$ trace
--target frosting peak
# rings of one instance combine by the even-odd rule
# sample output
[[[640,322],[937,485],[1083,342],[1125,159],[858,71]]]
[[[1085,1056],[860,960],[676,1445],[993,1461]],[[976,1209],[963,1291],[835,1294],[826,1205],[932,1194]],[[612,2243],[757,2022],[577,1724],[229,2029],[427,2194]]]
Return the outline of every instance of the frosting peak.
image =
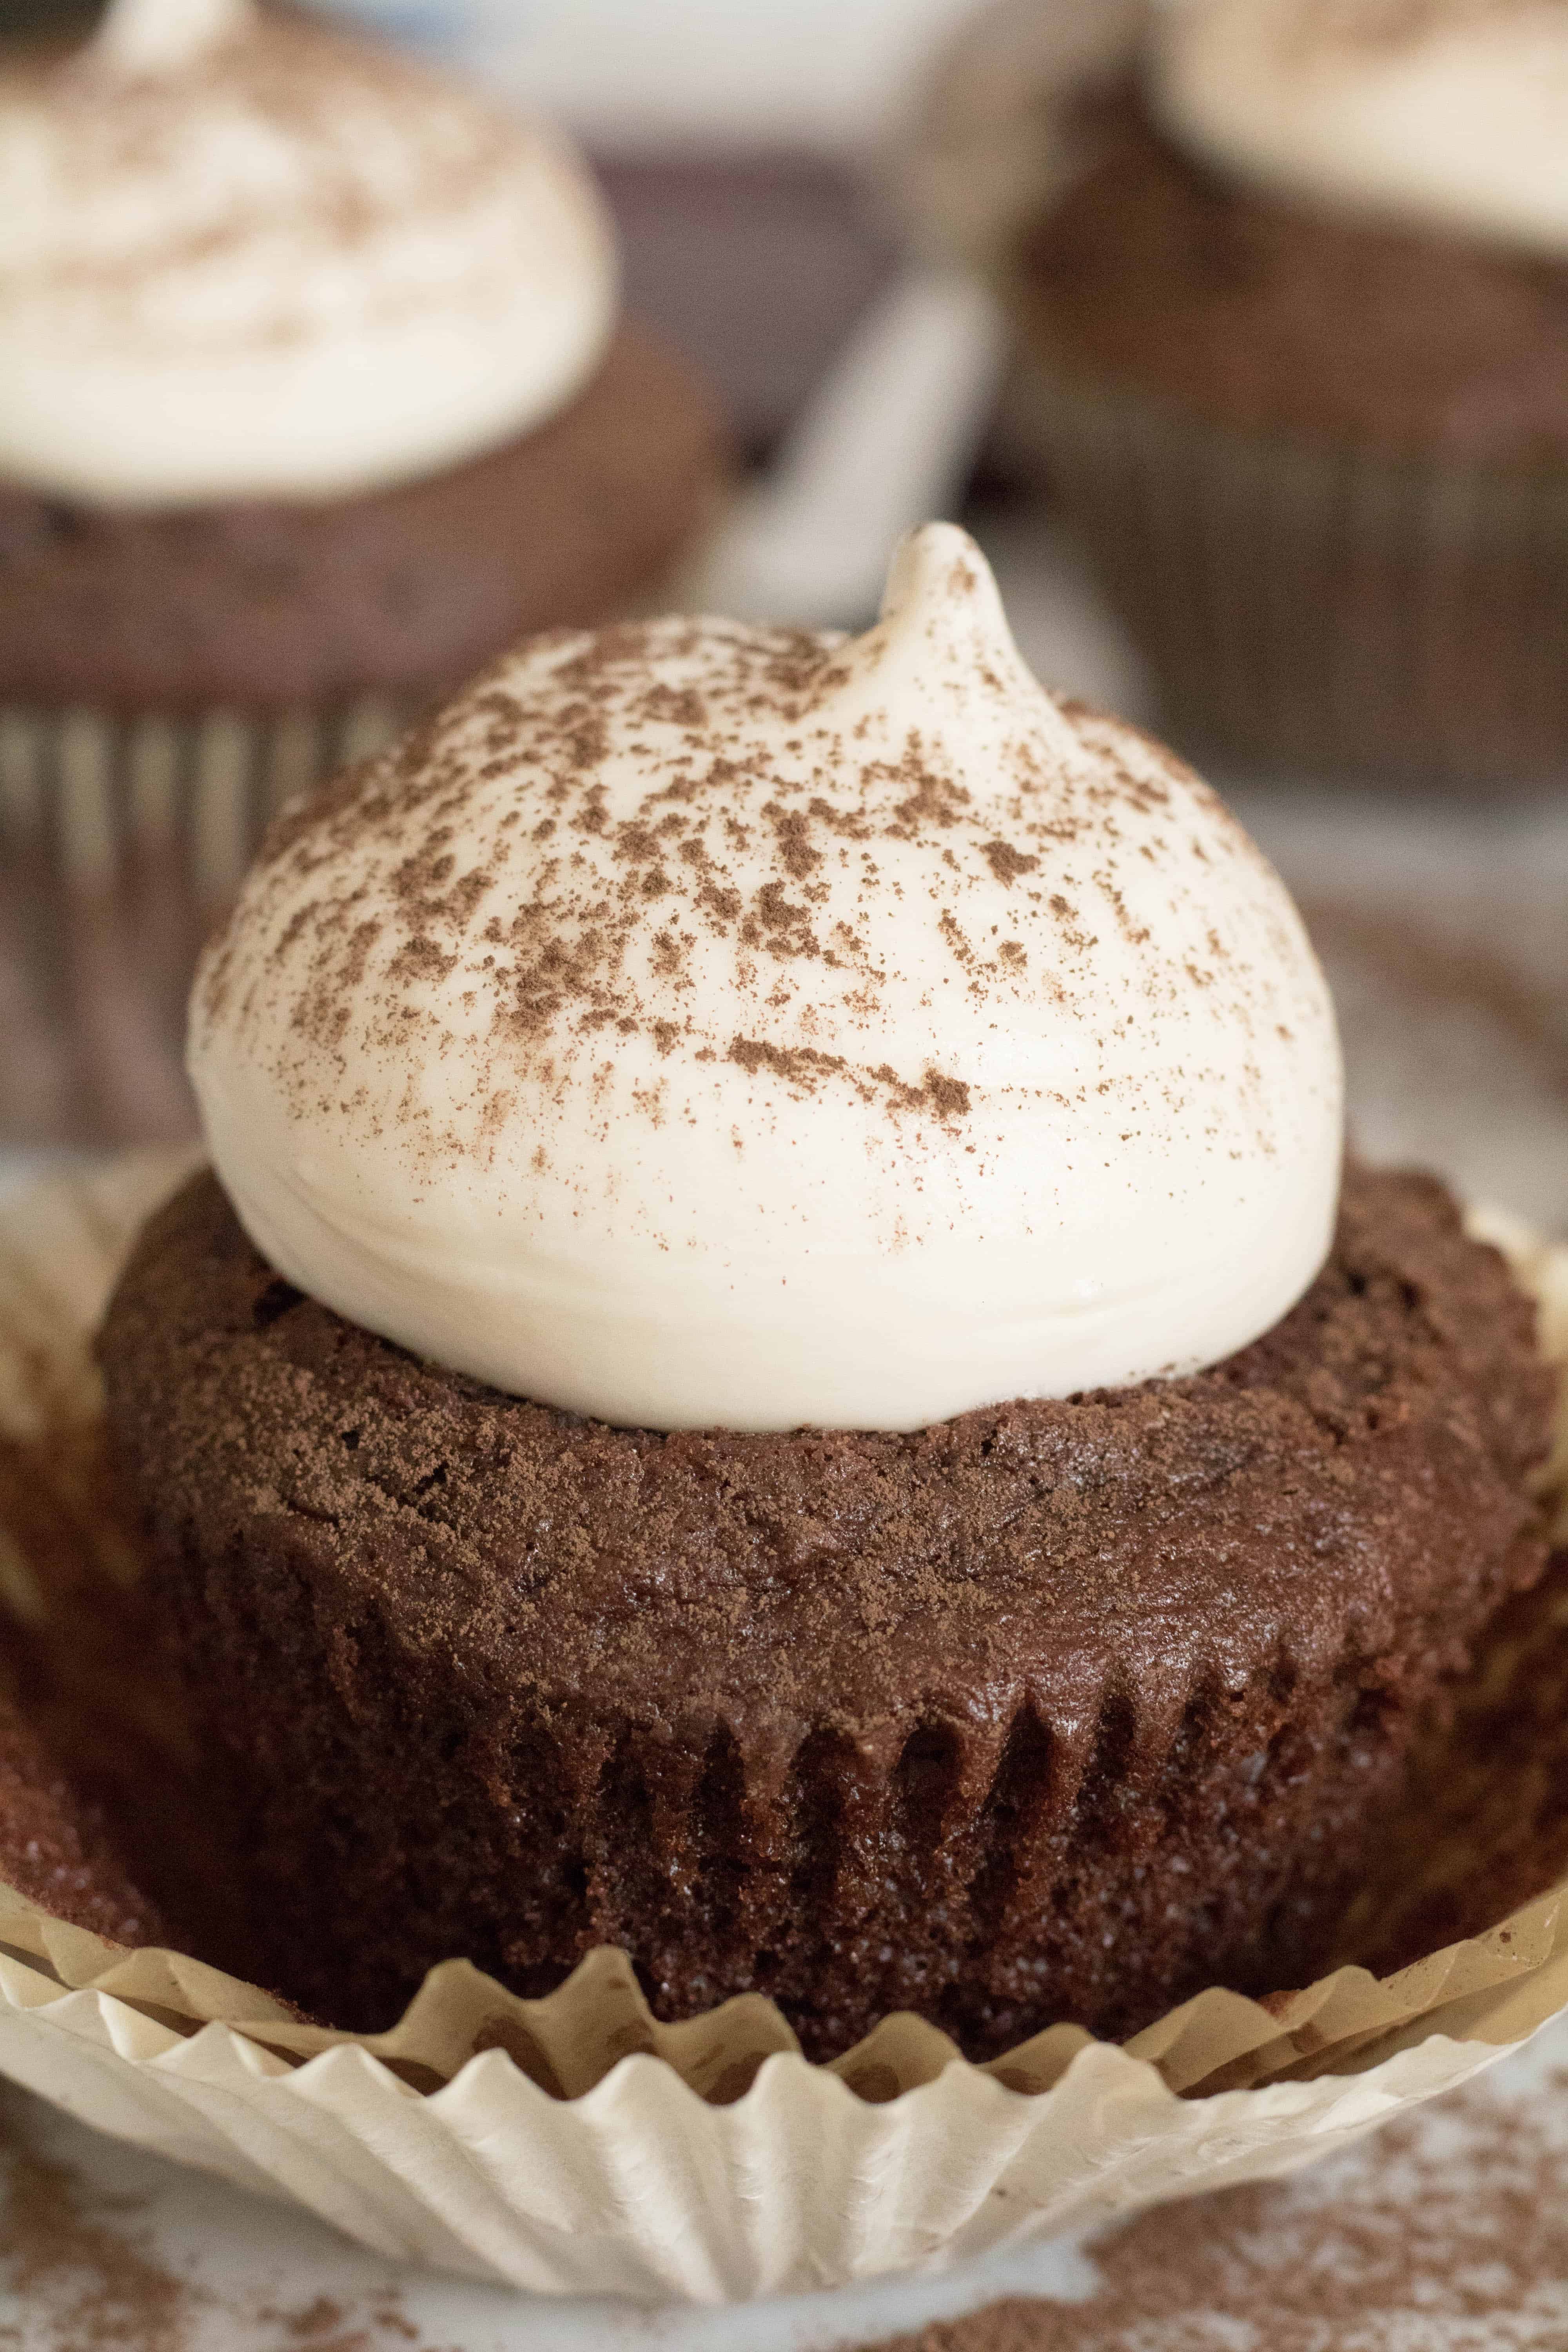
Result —
[[[1025,710],[1033,728],[1053,742],[1058,758],[1073,756],[1073,729],[1030,674],[1013,639],[994,576],[968,534],[952,525],[932,523],[904,534],[889,561],[877,625],[842,648],[833,694],[835,707],[846,717],[857,698],[888,706],[907,695],[928,704],[943,725],[1015,724]]]
[[[1286,891],[1212,793],[1147,738],[1048,696],[1017,656],[984,561],[962,531],[931,525],[902,544],[879,625],[858,640],[691,619],[547,636],[519,647],[426,728],[282,822],[203,965],[192,1001],[191,1067],[216,1164],[245,1224],[281,1273],[357,1321],[510,1391],[627,1425],[913,1428],[987,1403],[1124,1382],[1214,1361],[1273,1323],[1312,1278],[1330,1242],[1341,1151],[1338,1047],[1325,987]]]
[[[1568,8],[1562,0],[1164,0],[1154,15],[1148,61],[1152,104],[1180,142],[1287,195],[1468,230],[1557,254],[1568,249]]]
[[[617,276],[606,215],[584,167],[555,135],[494,112],[468,90],[369,45],[234,0],[117,0],[93,42],[64,63],[22,63],[0,77],[0,477],[90,502],[175,506],[231,499],[347,496],[451,465],[544,420],[592,373],[613,324]]]

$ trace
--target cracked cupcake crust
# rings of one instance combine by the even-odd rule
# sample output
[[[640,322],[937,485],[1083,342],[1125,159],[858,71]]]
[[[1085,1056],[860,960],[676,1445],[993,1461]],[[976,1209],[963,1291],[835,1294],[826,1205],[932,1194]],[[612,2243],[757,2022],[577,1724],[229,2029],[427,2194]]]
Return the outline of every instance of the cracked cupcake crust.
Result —
[[[215,1181],[200,1177],[153,1222],[124,1276],[100,1340],[116,1452],[152,1528],[163,1605],[192,1688],[247,1784],[255,1867],[279,1983],[341,2024],[384,2024],[432,1961],[461,1953],[529,1994],[544,1991],[595,1943],[629,1948],[661,2014],[679,2017],[749,1989],[777,1998],[814,2055],[844,2049],[891,2008],[914,2007],[985,2055],[1059,2017],[1127,2032],[1209,1981],[1263,1990],[1310,1966],[1423,1706],[1504,1596],[1538,1574],[1545,1547],[1526,1480],[1545,1445],[1550,1381],[1533,1349],[1532,1311],[1433,1181],[1350,1171],[1333,1255],[1303,1302],[1261,1340],[1204,1375],[1131,1390],[992,1409],[913,1433],[658,1434],[573,1419],[418,1362],[280,1283],[246,1240]]]

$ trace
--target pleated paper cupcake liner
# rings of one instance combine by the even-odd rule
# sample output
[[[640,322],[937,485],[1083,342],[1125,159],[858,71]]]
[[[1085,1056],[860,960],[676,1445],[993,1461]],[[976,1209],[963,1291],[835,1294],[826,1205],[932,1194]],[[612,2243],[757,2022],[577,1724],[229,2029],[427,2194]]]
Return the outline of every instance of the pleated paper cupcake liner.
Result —
[[[984,2066],[969,2063],[934,2026],[900,2014],[831,2065],[808,2064],[780,2012],[752,1995],[677,2026],[653,2019],[623,1954],[595,1951],[548,2000],[522,2000],[459,1959],[437,1969],[390,2033],[357,2036],[307,2023],[274,1996],[177,1951],[122,1948],[0,1891],[0,2070],[108,2132],[310,2210],[379,2252],[542,2292],[711,2303],[936,2268],[1054,2232],[1086,2228],[1162,2200],[1287,2171],[1479,2072],[1568,2003],[1568,1876],[1483,1932],[1456,1938],[1382,1979],[1355,1965],[1259,2003],[1215,1988],[1119,2048],[1060,2025]],[[188,1162],[145,1153],[47,1184],[0,1212],[0,1428],[69,1505],[88,1574],[122,1584],[136,1568],[113,1528],[94,1523],[72,1466],[91,1444],[100,1395],[88,1342],[132,1233]],[[1543,1345],[1568,1362],[1568,1258],[1504,1217],[1476,1219],[1542,1301]],[[15,1531],[0,1530],[0,1596],[21,1616],[47,1608]],[[1560,1574],[1531,1638],[1568,1642],[1568,1574]],[[1410,1839],[1414,1892],[1420,1895],[1419,1850],[1444,1844],[1436,1820],[1431,1837]],[[1482,1685],[1510,1672],[1507,1643],[1483,1664]]]
[[[199,947],[226,911],[267,829],[284,804],[384,746],[431,703],[431,692],[364,693],[319,705],[252,711],[217,707],[184,713],[121,715],[85,707],[56,709],[0,702],[0,1143],[130,1145],[165,1142],[194,1134],[195,1119],[182,1068],[187,993]],[[616,613],[634,619],[691,606],[734,499],[726,476],[714,480],[679,547]]]
[[[363,698],[336,709],[251,715],[218,709],[190,717],[118,717],[84,709],[56,713],[0,706],[0,1131],[9,1142],[158,1140],[190,1133],[195,1124],[182,1068],[185,996],[199,944],[226,908],[266,828],[283,803],[389,740],[406,713],[383,698]]]
[[[1197,755],[1319,775],[1356,774],[1505,794],[1563,779],[1568,763],[1568,467],[1509,470],[1225,427],[1115,384],[1076,380],[1026,341],[1009,399],[1008,427],[1047,478],[1105,595],[1151,668],[1165,729]]]

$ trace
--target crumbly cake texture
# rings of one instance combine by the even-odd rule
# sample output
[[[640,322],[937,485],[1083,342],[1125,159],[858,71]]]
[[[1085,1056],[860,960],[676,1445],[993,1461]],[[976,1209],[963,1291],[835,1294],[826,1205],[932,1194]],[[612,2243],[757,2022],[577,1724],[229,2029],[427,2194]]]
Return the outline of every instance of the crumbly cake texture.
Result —
[[[1016,281],[1021,327],[1054,367],[1163,399],[1218,425],[1500,463],[1560,462],[1568,449],[1568,266],[1478,238],[1337,215],[1251,189],[1186,156],[1152,127],[1135,102],[1120,100],[1091,126],[1093,163],[1023,236]]]
[[[1213,1981],[1257,1991],[1310,1977],[1422,1710],[1505,1596],[1538,1576],[1545,1546],[1525,1481],[1545,1446],[1549,1397],[1528,1305],[1431,1181],[1350,1171],[1334,1254],[1304,1301],[1263,1339],[1202,1376],[1060,1402],[1008,1404],[915,1433],[653,1434],[574,1420],[420,1362],[301,1297],[254,1253],[213,1178],[198,1177],[149,1224],[113,1299],[100,1339],[112,1445],[151,1530],[163,1617],[195,1701],[242,1780],[265,1973],[314,2014],[366,2029],[387,2024],[432,1962],[460,1954],[528,1995],[545,1992],[595,1944],[628,1948],[659,2014],[678,2018],[746,1990],[773,1996],[816,2057],[844,2050],[889,2010],[914,2008],[986,2056],[1059,2018],[1120,2035]]]
[[[159,1913],[128,1875],[101,1809],[85,1797],[39,1738],[6,1675],[0,1678],[0,1880],[54,1916],[114,1941],[134,1944],[158,1941],[166,1934]]]
[[[548,626],[598,622],[656,593],[718,498],[727,465],[721,426],[709,394],[684,361],[642,328],[621,329],[594,380],[557,417],[490,453],[392,489],[313,502],[255,501],[168,512],[87,508],[0,481],[0,698],[26,705],[79,702],[129,711],[318,707],[369,693],[433,700],[517,636]]]

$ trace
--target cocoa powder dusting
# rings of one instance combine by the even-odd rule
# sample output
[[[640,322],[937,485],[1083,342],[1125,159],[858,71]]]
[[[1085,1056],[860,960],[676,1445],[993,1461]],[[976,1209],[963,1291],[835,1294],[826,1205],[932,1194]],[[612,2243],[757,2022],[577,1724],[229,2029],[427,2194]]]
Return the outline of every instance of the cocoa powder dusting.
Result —
[[[1551,2126],[1550,2105],[1568,2093],[1568,2073],[1557,2073],[1531,2107],[1484,2089],[1462,2093],[1427,2115],[1393,2123],[1352,2153],[1285,2185],[1245,2188],[1151,2212],[1091,2250],[1100,2284],[1084,2304],[1013,2301],[869,2348],[869,2352],[1554,2352],[1568,2337],[1568,2149]]]
[[[345,2300],[321,2295],[285,2305],[193,2283],[162,2263],[152,2242],[151,2197],[106,2191],[68,2165],[49,2160],[33,2146],[40,2111],[14,2090],[0,2091],[0,2175],[5,2197],[0,2217],[0,2281],[26,2315],[24,2328],[0,2327],[0,2342],[26,2341],[30,2352],[194,2352],[196,2346],[229,2340],[232,2329],[262,2352],[437,2352],[407,2317],[396,2288],[384,2287]]]
[[[5,2203],[0,2224],[0,2260],[7,2284],[35,2323],[41,2318],[62,2352],[184,2352],[189,2335],[192,2299],[178,2281],[124,2235],[91,2217],[74,2175],[65,2168],[46,2162],[13,2138],[5,2148]]]
[[[341,252],[358,263],[359,298],[371,320],[409,300],[407,289],[377,283],[375,242],[416,215],[438,225],[477,205],[517,171],[521,146],[515,125],[389,50],[343,39],[294,14],[264,10],[226,41],[173,69],[135,75],[111,64],[90,44],[61,58],[48,56],[11,66],[0,81],[0,98],[47,110],[61,153],[60,173],[76,191],[126,204],[150,179],[168,184],[177,202],[159,205],[154,245],[132,236],[0,266],[6,293],[65,307],[72,329],[144,346],[176,334],[184,347],[289,343],[319,329],[305,269]],[[270,308],[231,318],[232,306],[180,302],[177,291],[187,278],[201,285],[260,243],[269,247],[264,280]],[[231,174],[219,205],[203,184],[212,150],[193,127],[216,122],[268,157],[273,168],[249,185]],[[501,299],[518,261],[517,243],[469,236],[455,247],[450,269],[465,272],[476,299]]]
[[[843,1088],[889,1124],[868,1147],[921,1150],[921,1120],[952,1130],[976,1115],[975,1076],[938,1058],[900,1067],[888,1059],[889,1034],[914,991],[926,1037],[952,998],[955,1034],[1006,1031],[1039,998],[1066,1012],[1092,1000],[1095,953],[1109,925],[1131,946],[1129,999],[1163,1008],[1191,988],[1191,971],[1128,911],[1126,835],[1137,824],[1142,877],[1181,910],[1194,889],[1195,821],[1242,865],[1257,855],[1214,795],[1168,753],[1078,704],[1063,706],[1079,746],[1045,751],[1026,724],[1002,747],[981,797],[955,772],[952,748],[913,725],[888,757],[889,715],[835,701],[847,678],[841,641],[802,632],[668,621],[538,638],[386,755],[345,775],[273,830],[237,918],[210,956],[200,991],[205,1020],[262,1037],[274,1076],[300,1119],[342,1117],[351,1066],[450,1072],[450,1087],[411,1086],[389,1111],[409,1150],[434,1166],[493,1145],[497,1098],[562,1109],[572,1087],[609,1088],[633,1050],[669,1067],[622,1087],[616,1115],[710,1117],[697,1065],[730,1064],[802,1095]],[[1226,1018],[1249,1030],[1273,982],[1237,959],[1214,985]],[[928,953],[908,919],[912,907],[935,936],[935,977],[900,959]]]
[[[1038,864],[1038,856],[1019,852],[1009,844],[998,839],[983,845],[983,853],[997,879],[1006,884],[1036,869]]]

